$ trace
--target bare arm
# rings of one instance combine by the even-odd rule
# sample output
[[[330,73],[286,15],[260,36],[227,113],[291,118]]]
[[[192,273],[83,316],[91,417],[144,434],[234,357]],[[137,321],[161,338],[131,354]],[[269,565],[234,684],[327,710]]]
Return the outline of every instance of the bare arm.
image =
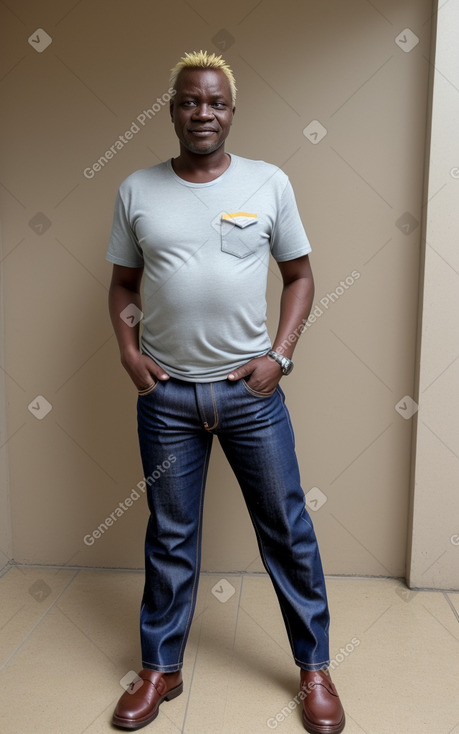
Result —
[[[289,358],[292,357],[297,341],[301,333],[304,323],[308,317],[312,306],[314,295],[314,281],[308,255],[290,261],[278,263],[283,279],[283,289],[281,297],[281,307],[279,324],[276,336],[273,343],[273,349]]]
[[[111,319],[120,350],[121,363],[128,373],[138,390],[142,390],[151,386],[159,379],[164,380],[169,377],[160,366],[149,357],[141,353],[139,347],[139,324],[131,325],[119,315],[132,303],[141,311],[141,303],[140,286],[143,272],[143,268],[130,268],[114,264],[109,293],[109,310]]]
[[[279,324],[273,344],[273,349],[287,357],[291,358],[305,321],[308,317],[312,306],[314,294],[314,282],[309,257],[306,255],[290,261],[277,263],[283,279]],[[243,377],[250,378],[250,384],[256,391],[269,393],[274,390],[282,375],[280,366],[273,360],[264,355],[250,361],[230,374],[229,379],[237,380]]]

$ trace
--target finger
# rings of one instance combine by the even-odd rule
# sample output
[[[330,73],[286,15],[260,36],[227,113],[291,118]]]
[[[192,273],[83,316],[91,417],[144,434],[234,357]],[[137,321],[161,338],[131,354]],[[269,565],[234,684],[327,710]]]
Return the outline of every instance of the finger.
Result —
[[[228,375],[228,379],[233,381],[238,380],[242,378],[247,376],[253,372],[254,367],[249,361],[248,363],[233,371]]]
[[[169,379],[169,375],[152,359],[148,356],[148,362],[147,367],[148,373],[156,379],[165,380]]]
[[[169,379],[169,375],[162,370],[159,373],[157,372],[152,373],[152,375],[156,378],[160,380],[167,380]]]

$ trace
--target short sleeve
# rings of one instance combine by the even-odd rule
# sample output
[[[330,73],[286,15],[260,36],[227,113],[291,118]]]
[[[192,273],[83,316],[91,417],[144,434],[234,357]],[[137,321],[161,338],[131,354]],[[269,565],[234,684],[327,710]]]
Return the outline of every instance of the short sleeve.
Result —
[[[288,179],[281,197],[279,205],[279,209],[271,238],[271,251],[273,256],[277,262],[281,262],[291,260],[305,255],[311,252],[311,246],[300,217],[297,206],[293,189]]]
[[[117,194],[114,211],[112,229],[106,254],[106,259],[115,264],[128,267],[142,267],[144,264],[143,254],[132,227],[120,189]]]

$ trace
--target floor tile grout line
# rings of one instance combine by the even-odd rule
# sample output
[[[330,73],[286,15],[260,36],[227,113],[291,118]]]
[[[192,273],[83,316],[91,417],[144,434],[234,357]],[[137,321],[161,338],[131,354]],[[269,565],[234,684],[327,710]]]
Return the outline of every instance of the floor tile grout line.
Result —
[[[442,592],[443,595],[451,609],[457,621],[459,622],[459,614],[455,607],[454,606],[448,595],[449,592]]]
[[[79,733],[83,734],[88,731],[89,728],[92,727],[95,722],[106,712],[107,712],[107,714],[112,711],[118,699],[118,696],[113,699],[111,703],[106,706],[102,712],[98,713],[94,719]]]
[[[244,613],[263,633],[265,635],[279,648],[281,652],[287,656],[291,660],[292,656],[291,650],[287,650],[283,648],[281,644],[271,635],[269,631],[264,628],[262,624],[255,619],[243,606],[241,609]]]
[[[388,571],[387,567],[369,550],[364,543],[345,526],[333,513],[330,513],[330,516],[363,548],[367,551],[367,553],[383,567],[387,571]]]
[[[0,628],[0,632],[3,630],[16,615],[19,614],[26,605],[24,604],[18,609],[16,609],[13,613]]]
[[[182,727],[182,731],[185,731],[186,724],[190,702],[191,691],[196,670],[198,654],[202,631],[202,621],[201,621],[198,639],[196,645],[196,651],[190,676],[189,675],[188,694],[186,701],[185,710],[183,714]]]
[[[199,633],[196,645],[196,651],[190,678],[189,688],[190,694],[192,688],[199,652],[199,648],[202,634],[204,618],[202,617],[199,628]],[[234,658],[234,643],[236,632],[240,600],[242,592],[242,587],[243,581],[241,572],[237,575],[241,578],[241,584],[239,592],[239,598],[237,608],[235,631],[233,638],[233,654],[231,660]],[[188,696],[183,719],[183,726],[181,731],[185,732],[186,722],[188,712],[190,696]],[[198,618],[203,616],[203,614],[209,607],[207,606],[199,613]],[[204,572],[200,575],[205,575],[209,576],[214,574]],[[217,575],[222,575],[217,572],[213,572]]]
[[[62,590],[58,595],[54,601],[43,613],[21,642],[9,656],[0,667],[0,671],[4,669],[12,659],[19,651],[23,646],[35,630],[46,616],[54,607],[62,596],[78,575],[81,571],[76,571],[75,573]]]
[[[72,566],[57,564],[44,564],[22,563],[11,560],[0,573],[0,579],[14,568],[21,572],[24,569],[37,569],[45,571],[50,570],[66,571],[103,572],[128,573],[144,574],[144,568],[101,567],[97,566]],[[369,574],[365,575],[359,574],[331,573],[329,574],[325,573],[325,579],[332,579],[366,581],[396,581],[405,583],[405,577],[380,574]],[[264,571],[237,571],[213,570],[211,571],[201,571],[202,576],[221,576],[239,577],[241,576],[259,578],[269,578],[268,574]],[[459,594],[459,589],[445,588],[412,587],[412,591],[431,593]]]
[[[117,661],[113,660],[95,641],[91,639],[77,623],[57,604],[56,608],[88,641],[92,645],[95,647],[116,667]]]
[[[207,611],[208,607],[206,607],[197,615],[197,619],[201,618],[200,619],[199,632],[198,638],[196,642],[196,647],[192,670],[190,676],[189,676],[188,693],[186,700],[185,710],[183,716],[181,732],[185,731],[187,717],[190,703],[190,699],[192,690],[193,682],[196,670],[199,653],[199,649],[202,635],[203,625],[205,617],[204,612]]]
[[[243,588],[244,580],[243,574],[239,574],[240,584],[237,607],[236,608],[236,613],[234,621],[234,631],[233,636],[231,653],[229,661],[229,674],[233,674],[232,673],[234,669],[235,653],[235,648],[237,636],[239,616],[240,610],[241,609],[240,604],[242,596],[242,592]],[[225,722],[225,716],[228,704],[229,690],[227,686],[226,693],[225,702],[222,713],[222,721]]]
[[[370,734],[367,730],[362,727],[362,725],[357,722],[355,718],[353,718],[346,710],[346,718],[352,720],[359,728],[365,734]]]
[[[457,642],[459,642],[459,638],[454,635],[454,633],[449,630],[440,620],[437,616],[433,613],[423,604],[422,605],[423,607],[440,626]]]
[[[1,568],[0,573],[0,579],[7,575],[11,568],[16,567],[12,563],[10,559],[9,559],[5,565]]]
[[[388,610],[392,608],[393,604],[390,604],[364,631],[362,632],[365,634],[384,616],[387,612]]]

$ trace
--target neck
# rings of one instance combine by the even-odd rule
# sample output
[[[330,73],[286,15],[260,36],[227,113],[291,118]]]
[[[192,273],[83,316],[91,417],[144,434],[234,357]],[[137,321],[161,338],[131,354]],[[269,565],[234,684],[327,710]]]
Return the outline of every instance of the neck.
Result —
[[[205,183],[217,178],[229,167],[231,159],[222,147],[211,153],[202,155],[193,153],[181,147],[180,154],[177,158],[172,159],[172,165],[174,170],[177,175],[184,179],[192,182]]]

